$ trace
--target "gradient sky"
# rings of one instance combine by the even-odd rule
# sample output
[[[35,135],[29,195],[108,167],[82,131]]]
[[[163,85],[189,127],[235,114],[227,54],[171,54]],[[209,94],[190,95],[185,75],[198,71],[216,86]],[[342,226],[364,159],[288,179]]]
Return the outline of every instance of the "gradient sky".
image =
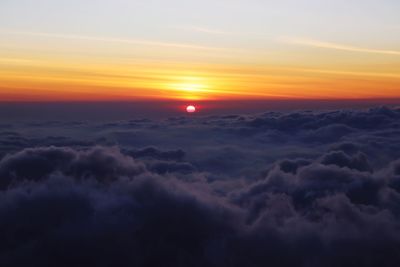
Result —
[[[338,99],[347,98],[400,98],[400,1],[394,0],[302,0],[283,0],[279,1],[259,0],[168,0],[112,0],[83,1],[77,0],[1,0],[0,5],[0,101],[103,100],[173,99],[188,100],[239,99],[312,98]]]

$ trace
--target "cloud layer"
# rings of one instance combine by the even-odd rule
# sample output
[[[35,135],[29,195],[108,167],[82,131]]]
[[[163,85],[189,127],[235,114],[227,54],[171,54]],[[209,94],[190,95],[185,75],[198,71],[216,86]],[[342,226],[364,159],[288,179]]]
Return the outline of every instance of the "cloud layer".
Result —
[[[56,121],[51,122],[11,124],[0,133],[0,266],[188,266],[397,266],[400,261],[400,109],[376,108],[364,111],[301,112],[201,117],[178,117],[162,121],[140,120],[93,123]]]

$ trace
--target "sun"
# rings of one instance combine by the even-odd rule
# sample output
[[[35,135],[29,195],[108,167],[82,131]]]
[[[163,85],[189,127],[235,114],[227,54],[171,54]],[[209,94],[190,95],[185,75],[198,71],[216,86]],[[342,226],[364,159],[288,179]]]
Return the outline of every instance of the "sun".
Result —
[[[188,113],[192,113],[196,112],[196,107],[193,105],[188,105],[186,108],[186,112]]]

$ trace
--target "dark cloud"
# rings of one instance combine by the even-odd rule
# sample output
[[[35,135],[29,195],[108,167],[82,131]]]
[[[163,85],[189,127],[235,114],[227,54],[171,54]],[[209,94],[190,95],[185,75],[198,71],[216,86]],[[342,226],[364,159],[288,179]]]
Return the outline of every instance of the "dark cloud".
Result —
[[[15,154],[5,156],[0,162],[0,188],[5,188],[14,183],[25,180],[31,180],[36,181],[46,178],[52,173],[57,172],[76,178],[93,178],[103,180],[115,180],[122,176],[134,176],[145,171],[144,165],[136,162],[130,157],[122,155],[118,149],[114,148],[109,148],[95,147],[88,150],[80,151],[74,150],[70,148],[49,147],[26,149]]]
[[[1,266],[17,266],[27,264],[35,266],[77,266],[83,263],[90,266],[108,266],[116,264],[120,266],[204,266],[214,262],[212,246],[223,246],[224,239],[233,234],[235,225],[228,222],[236,221],[234,212],[210,197],[206,198],[192,192],[178,183],[167,182],[162,178],[148,174],[132,179],[131,176],[114,181],[112,185],[90,181],[82,181],[55,174],[39,183],[28,182],[1,192],[0,214],[2,218],[0,226],[2,236],[0,262]]]
[[[344,153],[339,151],[334,151],[336,152],[331,152],[323,156],[321,160],[321,163],[325,165],[335,165],[341,167],[347,167],[351,169],[355,169],[361,171],[365,171],[372,172],[372,168],[370,165],[366,155],[362,153],[358,153],[358,154],[353,156],[349,156]]]
[[[180,161],[184,159],[185,153],[184,151],[180,149],[168,151],[161,151],[158,149],[154,147],[150,147],[139,150],[133,151],[128,151],[124,152],[136,158],[149,158],[163,160],[171,160]]]
[[[163,174],[176,172],[181,173],[191,173],[195,171],[196,169],[192,164],[184,162],[168,162],[156,161],[158,162],[150,163],[147,165],[150,170],[159,174]]]
[[[280,168],[283,172],[296,174],[298,169],[303,166],[307,166],[307,165],[311,164],[311,162],[307,160],[303,159],[290,160],[286,159],[286,160],[281,161],[279,165]]]
[[[0,133],[0,266],[240,266],[398,266],[400,261],[400,138],[399,131],[400,113],[398,109],[376,108],[364,111],[300,112],[285,113],[271,112],[255,115],[212,116],[206,117],[177,117],[162,121],[134,120],[102,123],[54,122],[50,124],[25,123]]]
[[[314,130],[310,130],[304,133],[304,140],[310,142],[333,143],[331,142],[338,141],[343,137],[355,131],[351,128],[345,125],[337,124],[331,124],[333,125],[324,126],[320,128]]]

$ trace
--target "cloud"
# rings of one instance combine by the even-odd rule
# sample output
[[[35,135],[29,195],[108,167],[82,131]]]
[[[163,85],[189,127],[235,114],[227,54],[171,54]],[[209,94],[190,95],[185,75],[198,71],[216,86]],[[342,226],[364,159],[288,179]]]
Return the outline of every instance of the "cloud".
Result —
[[[269,112],[261,114],[247,114],[231,116],[193,117],[154,121],[143,120],[125,121],[106,123],[82,123],[77,128],[65,123],[39,124],[14,124],[12,131],[0,134],[0,216],[0,266],[76,266],[83,262],[89,266],[294,266],[395,266],[400,259],[398,252],[400,241],[400,134],[400,110],[383,107],[365,110]],[[19,141],[16,145],[9,145],[6,141]],[[123,131],[125,135],[114,134]]]
[[[322,159],[321,158],[321,163],[325,165],[336,165],[340,167],[347,167],[351,169],[355,169],[361,171],[366,171],[371,172],[372,168],[369,163],[366,155],[362,153],[358,153],[357,155],[351,157],[340,151],[333,151],[335,152],[331,152],[328,154],[324,155]]]
[[[206,28],[208,27],[190,26],[177,26],[175,27],[171,27],[174,28],[179,29],[186,30],[203,33],[215,35],[237,35],[237,34],[230,32],[220,30],[216,29]]]
[[[125,152],[135,158],[150,158],[164,160],[173,160],[180,161],[184,159],[185,153],[184,151],[180,149],[168,151],[161,151],[158,149],[154,147],[150,147],[139,150]]]
[[[88,177],[107,181],[114,180],[122,176],[135,176],[145,171],[144,165],[134,162],[132,158],[121,154],[116,148],[110,148],[94,147],[88,150],[82,151],[78,151],[70,148],[50,147],[40,148],[26,149],[12,155],[8,155],[3,158],[0,163],[0,176],[1,178],[0,187],[5,188],[9,186],[13,183],[17,183],[21,180],[31,180],[36,181],[47,178],[48,176],[56,171],[68,176],[72,176],[78,179]]]
[[[184,49],[201,50],[220,50],[221,48],[206,46],[192,44],[182,43],[174,43],[157,41],[138,39],[127,39],[106,37],[102,37],[86,36],[70,34],[47,33],[41,32],[33,32],[11,31],[6,31],[2,30],[1,33],[6,34],[19,35],[23,35],[39,37],[76,40],[101,42],[114,43],[129,44],[150,46],[169,47]]]
[[[330,42],[326,42],[313,39],[303,38],[282,37],[278,40],[285,43],[311,47],[329,49],[342,51],[362,53],[376,54],[389,55],[400,56],[400,51],[392,50],[377,49],[365,48],[355,46],[336,43]]]

